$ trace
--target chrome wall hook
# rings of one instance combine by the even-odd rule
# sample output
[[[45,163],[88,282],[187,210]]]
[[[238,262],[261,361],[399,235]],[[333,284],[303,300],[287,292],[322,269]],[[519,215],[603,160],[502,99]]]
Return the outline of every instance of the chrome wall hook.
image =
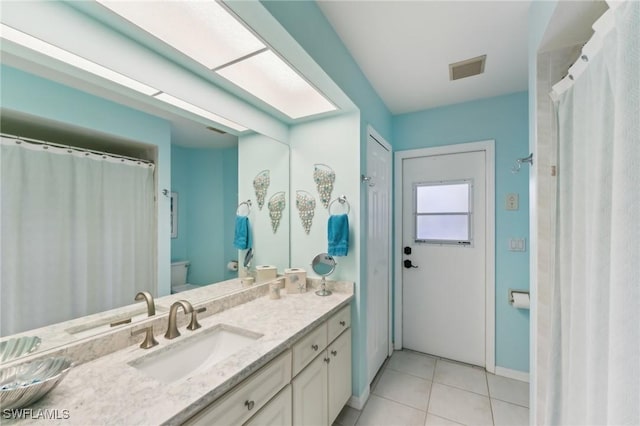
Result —
[[[361,175],[361,182],[366,183],[371,187],[375,186],[375,183],[371,180],[374,179],[370,176]]]
[[[515,164],[512,168],[511,170],[514,174],[519,172],[521,168],[523,163],[527,163],[531,165],[533,165],[533,152],[526,157],[516,159],[516,163]]]

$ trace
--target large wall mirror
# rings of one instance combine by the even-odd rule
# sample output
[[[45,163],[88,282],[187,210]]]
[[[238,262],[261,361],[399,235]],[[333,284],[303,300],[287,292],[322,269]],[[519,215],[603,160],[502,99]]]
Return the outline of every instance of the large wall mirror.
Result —
[[[119,104],[66,81],[62,83],[55,78],[55,69],[35,68],[8,60],[4,55],[2,67],[3,108],[0,112],[2,133],[61,145],[94,150],[155,162],[151,192],[154,198],[153,216],[149,218],[153,269],[146,283],[132,282],[100,310],[137,305],[144,309],[144,303],[133,301],[137,290],[150,289],[157,297],[170,294],[168,286],[158,289],[158,281],[171,282],[171,264],[188,264],[185,280],[189,291],[235,278],[239,273],[232,268],[234,261],[242,261],[243,252],[234,247],[234,228],[236,216],[246,214],[239,205],[242,201],[251,200],[252,249],[262,261],[277,265],[280,270],[289,266],[289,223],[287,209],[283,209],[274,232],[268,203],[277,192],[289,203],[289,146],[279,141],[249,130],[234,136],[197,121],[162,111],[155,112],[150,106],[138,110],[135,104]],[[54,272],[60,265],[42,260],[68,247],[63,237],[54,242],[43,232],[28,240],[29,246],[42,248],[43,256],[22,256],[21,265],[38,270],[36,275],[41,278],[41,291],[32,291],[20,274],[4,274],[11,269],[6,261],[2,266],[2,330],[0,341],[18,334],[29,334],[36,329],[100,312],[83,301],[92,294],[119,293],[113,288],[107,289],[92,280],[86,280],[82,291],[56,281]],[[40,346],[48,350],[56,344],[66,344],[92,335],[79,328],[77,335],[59,328],[61,334]],[[270,170],[270,180],[262,208],[258,208],[258,200],[253,183],[261,170]],[[170,218],[163,206],[170,202],[171,193],[177,194],[172,212],[177,216],[175,237],[171,239]],[[47,197],[69,199],[75,192],[74,188],[58,186]],[[3,216],[20,216],[23,205],[2,203]],[[169,247],[170,256],[163,261],[157,254],[162,246]],[[16,179],[5,179],[3,162],[2,185],[21,185]],[[239,282],[237,287],[226,285],[220,295],[241,289]],[[162,137],[169,143],[153,145],[148,139]],[[64,119],[51,119],[50,110],[57,110]],[[107,131],[98,124],[107,122],[113,126],[114,132]],[[59,227],[51,211],[51,229]],[[18,240],[3,249],[27,244]],[[3,222],[3,243],[8,232]],[[145,137],[135,139],[136,132],[142,132]],[[22,225],[28,229],[31,225],[27,220]],[[142,117],[154,123],[140,122]],[[95,229],[100,234],[109,230]],[[93,129],[90,121],[98,123]]]
[[[230,267],[244,253],[234,248],[234,222],[237,215],[249,214],[251,221],[253,251],[263,257],[270,252],[269,260],[282,270],[289,265],[289,224],[287,210],[279,219],[277,229],[274,233],[269,213],[269,199],[278,191],[288,198],[289,178],[289,146],[268,137],[250,132],[241,137],[212,131],[201,124],[182,119],[171,120],[169,116],[168,121],[171,134],[171,185],[168,191],[178,194],[176,201],[177,227],[175,239],[166,234],[164,243],[171,245],[171,263],[188,262],[186,281],[193,289],[238,277],[238,271]],[[126,140],[96,131],[5,108],[1,111],[1,124],[3,133],[52,143],[96,150],[157,162],[157,148],[134,140]],[[62,290],[56,294],[56,281],[47,282],[49,297],[41,297],[37,294],[24,294],[23,303],[7,303],[8,298],[2,298],[3,319],[13,316],[37,316],[36,321],[3,321],[2,341],[14,334],[28,334],[31,330],[97,312],[72,310],[66,313],[62,307],[74,303],[61,303],[50,296],[73,299],[74,295]],[[257,170],[269,170],[271,179],[262,209],[258,207],[258,200],[253,184]],[[18,281],[2,279],[2,293],[14,293],[25,285]],[[135,290],[108,309],[134,304]],[[76,335],[57,336],[56,340],[63,344],[90,335],[83,332]],[[23,74],[23,78],[39,81],[43,78],[3,65],[5,71]],[[238,206],[245,198],[252,201],[250,212]],[[171,276],[171,264],[158,268]],[[56,315],[33,315],[50,310],[56,311]],[[237,288],[225,286],[225,292],[242,289],[238,282]],[[60,194],[72,192],[71,188],[59,187]],[[36,267],[42,267],[42,263],[33,258],[29,260]],[[5,212],[22,206],[4,205]],[[44,237],[35,244],[48,244]],[[155,294],[161,296],[169,293],[155,290]],[[55,93],[43,93],[44,96],[56,97]],[[170,221],[169,217],[161,216],[158,220]],[[33,324],[33,327],[21,327],[20,324]],[[47,341],[42,348],[51,348]],[[102,102],[96,96],[91,101]],[[2,270],[9,270],[6,262]]]
[[[133,262],[121,252],[112,253],[108,262],[94,261],[104,269],[92,277],[103,277],[125,264],[134,277],[114,298],[111,285],[97,284],[103,305],[76,309],[87,293],[68,284],[72,281],[94,286],[98,280],[72,277],[54,280],[51,272],[90,252],[81,247],[70,251],[65,236],[48,231],[64,229],[59,223],[76,223],[74,216],[92,220],[111,216],[93,208],[80,214],[54,214],[53,201],[40,209],[52,213],[38,229],[27,220],[22,228],[36,230],[27,238],[14,238],[14,246],[3,246],[0,340],[40,327],[56,329],[54,324],[110,309],[145,307],[133,301],[137,290],[149,290],[162,297],[172,292],[172,266],[186,273],[173,284],[196,292],[219,287],[222,293],[237,290],[226,283],[236,275],[234,260],[241,266],[249,251],[234,244],[236,224],[240,215],[250,222],[252,265],[273,265],[281,272],[290,265],[291,169],[300,180],[296,183],[313,186],[311,169],[301,157],[318,162],[338,151],[325,149],[328,138],[339,147],[358,139],[359,114],[354,104],[286,32],[260,2],[207,2],[209,6],[226,10],[232,23],[243,26],[249,38],[262,37],[254,52],[222,61],[227,68],[203,64],[188,51],[164,42],[97,2],[13,2],[3,5],[0,66],[2,133],[79,148],[121,155],[152,162],[146,188],[150,187],[152,215],[124,215],[119,221],[133,233],[143,228],[150,232],[133,240],[152,253],[147,262]],[[251,78],[236,80],[230,74],[241,62],[256,57],[283,58],[276,71],[258,67]],[[299,266],[310,261],[306,251],[325,244],[319,221],[313,246],[305,239],[295,261]],[[8,256],[32,266],[30,277],[7,273]],[[43,192],[55,201],[58,193],[71,200],[76,193],[61,185]],[[86,335],[62,333],[43,347],[69,343]],[[2,212],[19,217],[26,207],[2,201]],[[257,82],[270,86],[271,100],[250,89]],[[211,35],[195,53],[213,52]],[[18,197],[21,178],[5,179],[4,162],[2,184],[16,184]],[[116,208],[128,204],[117,194],[107,204]],[[337,117],[346,111],[354,112],[346,128]],[[70,260],[60,263],[53,254],[67,253]],[[41,285],[42,291],[25,290],[32,281]],[[91,234],[104,235],[102,225],[91,227]],[[343,160],[350,164],[359,155],[354,151]],[[53,174],[35,182],[58,182]],[[344,185],[339,188],[351,196],[358,192]],[[36,267],[36,252],[48,262]],[[292,161],[290,147],[298,151],[298,161]],[[5,321],[5,314],[27,320]],[[344,182],[359,182],[344,173]],[[75,309],[63,310],[61,304],[71,305]],[[46,311],[57,313],[46,320]]]

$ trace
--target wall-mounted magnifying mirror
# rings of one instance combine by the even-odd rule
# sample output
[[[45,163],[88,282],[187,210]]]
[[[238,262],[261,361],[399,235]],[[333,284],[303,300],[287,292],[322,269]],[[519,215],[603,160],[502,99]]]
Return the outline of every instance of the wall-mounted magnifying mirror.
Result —
[[[322,277],[321,289],[315,292],[318,296],[327,296],[333,293],[326,289],[326,276],[327,276],[334,272],[336,266],[336,262],[334,258],[326,253],[321,253],[316,255],[312,262],[312,268],[314,272]]]

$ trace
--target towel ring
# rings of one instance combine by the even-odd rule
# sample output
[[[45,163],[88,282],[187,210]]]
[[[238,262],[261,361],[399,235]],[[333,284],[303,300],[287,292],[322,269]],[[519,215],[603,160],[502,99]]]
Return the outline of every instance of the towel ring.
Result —
[[[347,209],[346,214],[350,214],[350,205],[345,195],[342,195],[330,202],[328,209],[330,214],[331,214],[331,208],[335,202],[339,202],[340,204],[344,206],[345,204]]]
[[[248,201],[241,202],[238,206],[236,211],[236,215],[241,215],[239,212],[240,208],[244,205],[246,205],[247,209],[247,213],[241,216],[247,216],[250,214],[251,210],[252,203],[251,200],[246,200]]]

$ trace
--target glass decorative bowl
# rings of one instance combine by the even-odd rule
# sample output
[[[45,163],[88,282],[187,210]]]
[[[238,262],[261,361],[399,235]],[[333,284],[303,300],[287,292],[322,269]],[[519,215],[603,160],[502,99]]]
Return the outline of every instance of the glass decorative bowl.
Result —
[[[15,359],[29,354],[37,349],[41,343],[41,339],[36,336],[22,336],[24,337],[12,338],[0,343],[0,362],[5,363]]]
[[[62,357],[53,357],[38,360],[10,367],[0,370],[0,405],[4,409],[16,409],[24,407],[40,399],[50,391],[55,388],[66,375],[72,366],[72,362],[68,358]]]

